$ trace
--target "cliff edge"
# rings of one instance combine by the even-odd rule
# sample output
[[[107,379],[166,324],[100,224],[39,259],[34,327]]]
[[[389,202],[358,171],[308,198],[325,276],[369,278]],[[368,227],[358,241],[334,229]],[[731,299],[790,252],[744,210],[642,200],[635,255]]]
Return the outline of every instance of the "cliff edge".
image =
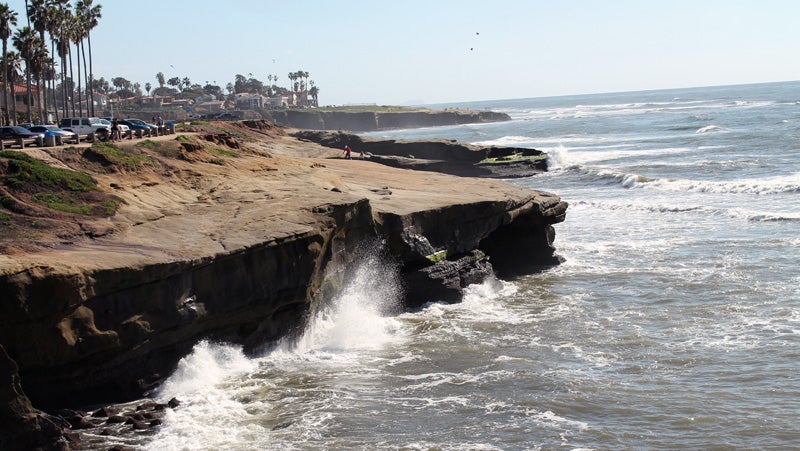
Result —
[[[292,138],[266,122],[219,124],[144,141],[50,149],[29,149],[0,155],[0,175],[4,177],[0,245],[0,343],[18,372],[22,387],[37,407],[54,407],[129,399],[141,395],[164,378],[201,338],[228,340],[252,349],[300,328],[305,318],[342,284],[343,269],[355,261],[364,242],[381,242],[400,267],[407,282],[406,302],[409,306],[426,300],[457,300],[461,288],[498,270],[508,274],[534,266],[555,264],[552,224],[563,221],[567,205],[553,194],[520,188],[505,182],[399,169],[371,162],[338,158],[340,151]],[[23,176],[23,161],[28,157],[60,170],[60,179],[45,181]],[[68,191],[69,174],[88,174],[86,191]],[[60,210],[54,198],[80,208]]]

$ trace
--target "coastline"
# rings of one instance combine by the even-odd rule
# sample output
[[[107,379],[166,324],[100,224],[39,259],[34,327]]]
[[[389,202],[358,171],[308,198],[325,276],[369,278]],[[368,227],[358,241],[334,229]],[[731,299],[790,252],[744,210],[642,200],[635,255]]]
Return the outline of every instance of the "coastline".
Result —
[[[516,258],[520,245],[527,250],[523,258],[533,265],[555,265],[552,224],[563,221],[567,205],[553,194],[522,189],[501,181],[458,177],[426,171],[408,171],[366,161],[340,159],[340,151],[297,139],[265,122],[214,124],[182,132],[183,142],[173,137],[152,140],[178,147],[174,158],[129,142],[121,147],[151,160],[137,169],[111,166],[92,173],[100,190],[119,196],[122,205],[113,217],[72,217],[79,232],[38,238],[36,246],[8,246],[0,261],[0,289],[13,301],[3,305],[1,343],[16,366],[26,392],[38,407],[62,407],[138,397],[169,374],[179,359],[202,337],[226,340],[254,349],[302,326],[302,320],[341,284],[341,269],[357,258],[361,243],[382,240],[403,268],[404,279],[415,281],[405,304],[414,305],[421,290],[456,303],[463,287],[488,276],[494,270],[483,254],[485,248],[493,264],[502,268],[504,259]],[[89,171],[83,147],[48,152],[53,164]],[[213,163],[211,150],[224,148],[229,152],[221,164]],[[431,261],[434,254],[448,256],[443,261]]]

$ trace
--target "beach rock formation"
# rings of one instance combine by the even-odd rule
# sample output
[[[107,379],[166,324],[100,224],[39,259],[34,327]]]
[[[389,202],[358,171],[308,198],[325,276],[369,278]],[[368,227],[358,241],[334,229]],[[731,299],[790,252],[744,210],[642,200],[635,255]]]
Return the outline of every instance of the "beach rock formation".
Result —
[[[547,170],[547,155],[540,150],[527,148],[473,145],[450,140],[403,140],[367,138],[344,132],[302,130],[291,134],[295,137],[336,149],[343,149],[345,145],[349,145],[357,156],[363,155],[371,161],[394,167],[417,170],[424,170],[469,177],[503,178],[527,177]]]
[[[457,301],[462,287],[491,275],[494,269],[555,264],[553,224],[563,221],[567,205],[554,194],[523,189],[501,181],[456,177],[432,172],[408,171],[364,161],[333,158],[340,152],[287,136],[246,135],[244,129],[230,130],[237,143],[202,136],[167,137],[146,146],[120,150],[146,159],[147,165],[97,168],[96,163],[84,161],[85,149],[64,149],[40,157],[73,170],[90,171],[99,189],[119,197],[120,207],[112,217],[71,216],[84,234],[38,235],[37,242],[22,250],[8,243],[0,260],[0,341],[4,376],[24,383],[25,394],[40,408],[105,403],[138,397],[157,386],[201,338],[241,343],[248,352],[300,328],[308,316],[341,288],[345,270],[361,260],[365,243],[381,243],[386,253],[399,264],[406,287],[405,303],[412,306],[430,300]],[[15,419],[36,418],[18,385],[1,387]],[[191,160],[179,158],[182,141],[198,143]],[[203,156],[220,146],[230,149],[213,159]]]
[[[328,111],[284,109],[264,112],[267,119],[281,126],[301,129],[324,130],[347,130],[355,132],[366,132],[390,129],[443,126],[477,123],[509,121],[511,117],[506,114],[488,111],[448,110],[430,110],[426,109],[393,111]]]

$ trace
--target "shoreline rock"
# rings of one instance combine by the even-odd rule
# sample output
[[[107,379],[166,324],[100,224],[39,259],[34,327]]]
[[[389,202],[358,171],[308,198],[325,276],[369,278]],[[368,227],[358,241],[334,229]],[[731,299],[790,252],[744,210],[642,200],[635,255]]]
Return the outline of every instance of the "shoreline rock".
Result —
[[[313,130],[304,130],[291,133],[291,136],[341,151],[347,144],[352,148],[355,156],[361,154],[371,161],[398,168],[431,171],[466,177],[497,178],[515,178],[532,176],[547,170],[547,155],[540,150],[527,148],[473,145],[450,140],[401,140],[368,138],[349,133]]]

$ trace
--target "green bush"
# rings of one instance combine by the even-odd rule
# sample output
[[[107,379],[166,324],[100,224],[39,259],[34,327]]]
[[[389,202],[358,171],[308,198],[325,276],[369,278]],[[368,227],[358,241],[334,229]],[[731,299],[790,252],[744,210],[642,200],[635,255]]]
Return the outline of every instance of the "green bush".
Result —
[[[73,199],[62,197],[59,193],[45,192],[40,192],[33,195],[33,198],[38,202],[52,209],[70,213],[76,213],[86,215],[91,215],[91,205],[85,204],[77,205]]]
[[[66,189],[71,191],[86,192],[96,189],[96,183],[92,177],[87,174],[51,166],[22,152],[16,151],[0,151],[0,157],[9,159],[7,182],[10,186],[21,190],[32,184],[44,185],[49,187]]]
[[[92,150],[104,156],[111,164],[125,168],[126,170],[133,171],[139,170],[144,164],[152,164],[153,160],[148,156],[131,152],[117,147],[110,143],[106,142],[96,142],[92,144]]]

